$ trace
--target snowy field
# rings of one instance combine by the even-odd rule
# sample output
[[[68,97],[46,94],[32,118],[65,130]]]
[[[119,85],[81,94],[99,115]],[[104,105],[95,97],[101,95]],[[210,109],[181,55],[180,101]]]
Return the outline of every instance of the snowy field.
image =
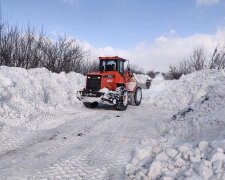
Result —
[[[17,68],[0,67],[0,179],[161,179],[186,179],[225,179],[225,71],[206,70],[183,76],[180,80],[166,81],[159,75],[153,80],[150,90],[143,90],[143,101],[140,107],[130,106],[123,112],[116,111],[110,106],[104,105],[92,110],[84,108],[76,97],[76,91],[82,89],[85,83],[85,77],[76,73],[66,73],[54,74],[43,68],[39,69],[28,70]]]

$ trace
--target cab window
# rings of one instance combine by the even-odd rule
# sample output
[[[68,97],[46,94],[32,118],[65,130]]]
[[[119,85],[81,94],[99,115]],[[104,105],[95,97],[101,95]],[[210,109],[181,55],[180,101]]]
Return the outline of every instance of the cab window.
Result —
[[[124,72],[124,62],[123,61],[119,61],[118,66],[119,64],[119,68],[117,69],[119,69],[119,73],[123,74]]]
[[[116,67],[116,61],[112,60],[110,61],[101,61],[101,70],[108,71],[116,71],[117,70]]]

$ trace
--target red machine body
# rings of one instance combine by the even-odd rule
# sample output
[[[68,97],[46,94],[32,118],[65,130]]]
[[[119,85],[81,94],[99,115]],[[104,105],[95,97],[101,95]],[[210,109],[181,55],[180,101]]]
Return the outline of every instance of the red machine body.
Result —
[[[130,70],[128,62],[128,68],[125,68],[125,63],[127,60],[117,56],[111,57],[99,57],[100,62],[99,65],[99,72],[92,72],[87,74],[86,85],[83,91],[78,91],[78,98],[83,102],[86,107],[92,108],[97,107],[98,103],[108,102],[109,103],[114,104],[117,110],[125,110],[129,104],[140,105],[142,97],[142,92],[141,87],[139,87],[137,82]]]

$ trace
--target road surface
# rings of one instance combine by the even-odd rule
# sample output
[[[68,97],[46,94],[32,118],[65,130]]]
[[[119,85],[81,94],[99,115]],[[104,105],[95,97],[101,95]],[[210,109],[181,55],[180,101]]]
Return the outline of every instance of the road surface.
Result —
[[[65,114],[58,113],[55,115],[42,114],[37,117],[32,118],[22,127],[9,127],[7,131],[12,133],[7,137],[1,138],[0,153],[0,179],[89,179],[128,179],[125,175],[125,165],[130,162],[136,146],[148,138],[152,138],[156,139],[160,137],[160,132],[157,130],[161,122],[168,117],[168,113],[164,112],[160,109],[152,105],[143,104],[139,107],[129,106],[127,110],[123,112],[115,111],[109,106],[101,106],[95,109],[78,108],[76,112]],[[28,124],[34,122],[37,124],[37,129],[28,129]],[[57,120],[63,120],[62,123],[57,124]],[[38,123],[38,119],[45,124]]]

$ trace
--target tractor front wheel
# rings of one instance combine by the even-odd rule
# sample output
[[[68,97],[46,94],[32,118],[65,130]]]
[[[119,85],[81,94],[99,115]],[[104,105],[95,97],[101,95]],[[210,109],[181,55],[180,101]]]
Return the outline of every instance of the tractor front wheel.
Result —
[[[119,102],[115,105],[115,109],[119,111],[123,111],[127,109],[128,103],[128,95],[127,91],[124,91],[122,94],[121,99],[120,97],[120,101],[117,101]]]
[[[87,102],[83,102],[84,106],[88,108],[96,108],[98,106],[98,102],[92,102],[94,103]]]

